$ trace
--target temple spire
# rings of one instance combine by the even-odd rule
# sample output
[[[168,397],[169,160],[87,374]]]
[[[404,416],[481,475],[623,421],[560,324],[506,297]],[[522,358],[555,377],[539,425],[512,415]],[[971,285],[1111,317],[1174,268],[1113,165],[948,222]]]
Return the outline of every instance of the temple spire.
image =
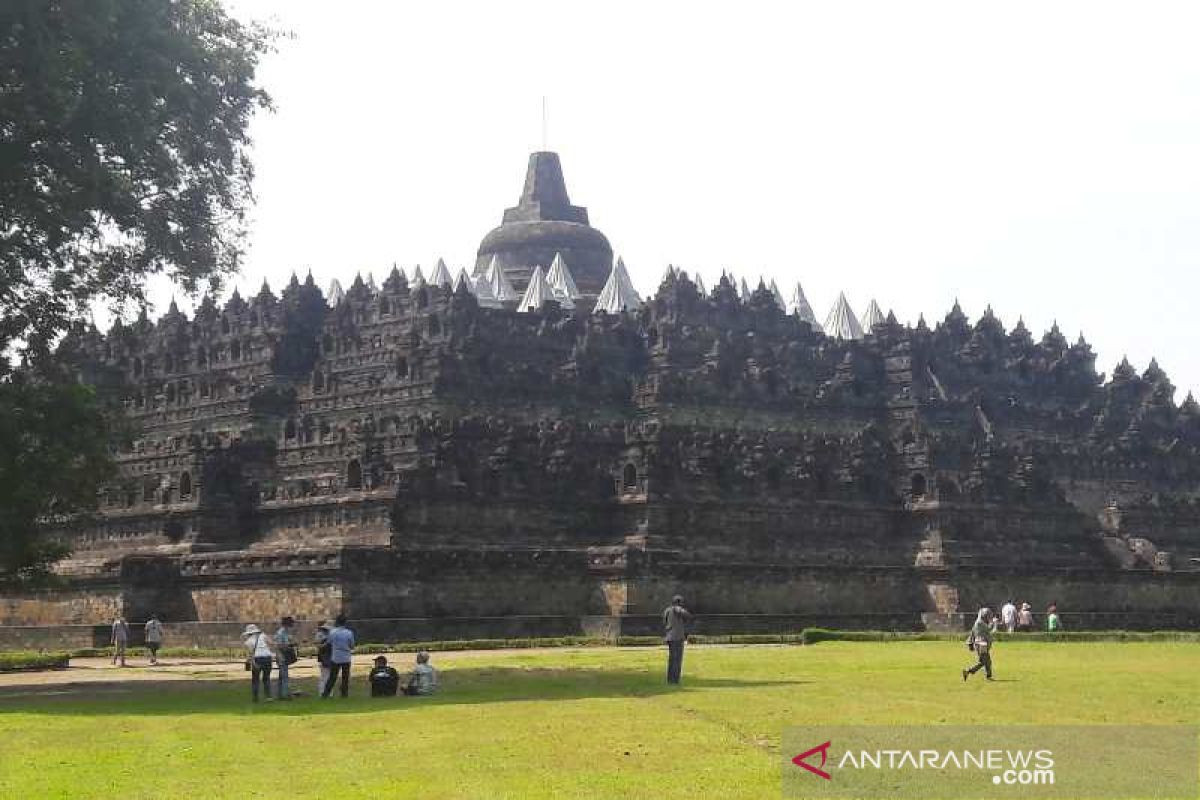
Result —
[[[567,265],[560,252],[556,252],[546,279],[556,296],[566,309],[574,306],[573,301],[580,298],[581,294],[578,289]],[[564,298],[568,302],[563,302]]]
[[[510,302],[518,300],[519,296],[506,275],[504,269],[500,267],[496,256],[493,256],[485,273],[485,277],[491,288],[491,294],[495,301],[499,303]]]
[[[856,340],[863,338],[863,329],[851,308],[843,292],[840,292],[837,300],[829,313],[823,326],[826,335],[837,339]]]
[[[788,312],[796,315],[800,320],[808,323],[814,330],[821,331],[822,329],[820,324],[816,318],[813,310],[807,299],[800,283],[797,282],[793,291],[788,307]]]
[[[553,291],[545,279],[541,266],[536,266],[532,274],[528,285],[517,307],[517,312],[528,312],[540,310],[545,303],[555,299]]]
[[[883,324],[887,321],[875,299],[871,299],[868,307],[862,318],[861,325],[864,333],[869,334],[875,326]]]
[[[608,279],[598,297],[592,313],[601,313],[616,314],[626,311],[633,311],[639,309],[642,303],[640,296],[633,286],[622,258],[618,257]]]

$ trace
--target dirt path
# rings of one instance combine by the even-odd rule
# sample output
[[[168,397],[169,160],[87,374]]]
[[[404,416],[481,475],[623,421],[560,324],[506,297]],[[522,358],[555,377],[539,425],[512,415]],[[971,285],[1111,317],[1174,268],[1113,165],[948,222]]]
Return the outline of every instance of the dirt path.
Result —
[[[17,696],[70,694],[80,692],[113,691],[128,691],[143,684],[159,685],[168,690],[181,681],[246,680],[246,673],[242,662],[222,659],[162,658],[157,666],[149,666],[145,657],[127,659],[127,667],[114,666],[109,658],[74,658],[67,669],[35,672],[0,673],[0,699]],[[629,648],[590,648],[536,648],[505,650],[473,650],[438,652],[435,658],[440,663],[466,661],[485,656],[583,652]],[[304,658],[290,668],[291,680],[302,692],[316,686],[317,666],[312,658]],[[386,653],[390,664],[399,667],[410,664],[414,657],[414,653]],[[357,669],[365,669],[375,655],[361,655],[354,658]]]

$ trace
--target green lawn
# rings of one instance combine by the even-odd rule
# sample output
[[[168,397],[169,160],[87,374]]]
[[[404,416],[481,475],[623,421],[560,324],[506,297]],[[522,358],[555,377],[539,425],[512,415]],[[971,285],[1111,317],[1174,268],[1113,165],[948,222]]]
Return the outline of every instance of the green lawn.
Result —
[[[195,683],[128,684],[119,691],[80,688],[49,696],[0,696],[0,797],[146,798],[291,797],[537,797],[758,798],[780,796],[779,745],[784,725],[819,723],[1199,723],[1200,719],[1200,645],[1188,643],[1008,643],[996,649],[997,682],[961,681],[958,671],[971,654],[955,642],[827,643],[810,646],[692,647],[686,655],[684,687],[671,690],[661,681],[665,652],[644,648],[434,655],[442,676],[442,694],[434,698],[371,700],[357,683],[349,701],[308,699],[251,706],[244,683],[199,672]]]

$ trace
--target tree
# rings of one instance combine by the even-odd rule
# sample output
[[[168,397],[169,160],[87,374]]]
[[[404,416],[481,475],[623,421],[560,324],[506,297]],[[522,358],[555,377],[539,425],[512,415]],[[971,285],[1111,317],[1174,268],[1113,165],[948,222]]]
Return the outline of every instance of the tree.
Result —
[[[97,484],[112,471],[108,434],[108,419],[92,388],[66,380],[30,379],[26,373],[18,372],[0,386],[0,584],[17,581],[28,582],[45,578],[54,562],[68,554],[61,540],[38,533],[48,520],[64,526],[95,505]]]
[[[111,427],[103,422],[104,404],[59,363],[61,337],[100,301],[118,308],[145,303],[143,284],[152,275],[167,274],[189,293],[219,289],[222,279],[238,269],[251,193],[248,125],[255,110],[270,108],[270,97],[255,81],[259,59],[273,47],[275,32],[231,18],[217,0],[8,0],[0,5],[0,412],[6,417],[0,429],[0,504],[0,579],[39,574],[58,552],[35,535],[38,519],[86,511],[110,465],[102,457]],[[25,365],[14,370],[9,359],[20,355]]]
[[[273,32],[232,19],[214,0],[9,0],[0,6],[0,349],[7,350],[19,339],[32,349],[44,348],[95,300],[143,301],[143,283],[149,275],[167,272],[189,292],[213,287],[238,267],[253,171],[248,154],[248,123],[254,110],[269,107],[270,97],[253,82],[259,57],[271,47]]]

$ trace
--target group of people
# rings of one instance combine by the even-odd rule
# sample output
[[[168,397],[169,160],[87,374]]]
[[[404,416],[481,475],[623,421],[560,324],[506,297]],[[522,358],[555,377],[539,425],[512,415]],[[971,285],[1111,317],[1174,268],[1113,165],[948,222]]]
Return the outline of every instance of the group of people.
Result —
[[[1019,607],[1010,599],[1002,605],[1000,613],[1000,622],[1008,633],[1019,632],[1032,632],[1035,628],[1035,623],[1031,605],[1027,602],[1022,602]],[[1057,610],[1057,605],[1053,603],[1047,608],[1046,623],[1046,631],[1052,633],[1061,630],[1061,623]]]
[[[130,627],[122,615],[118,615],[112,624],[110,644],[113,648],[112,664],[123,667],[127,666],[126,661],[127,651],[130,639]],[[153,614],[144,626],[144,639],[145,645],[150,655],[149,664],[154,665],[158,664],[157,654],[163,642],[163,626],[157,614]]]
[[[991,608],[985,607],[981,608],[967,638],[967,647],[976,654],[976,664],[961,671],[963,682],[982,669],[987,680],[993,680],[991,652],[995,640],[994,635],[1002,624],[1008,633],[1033,631],[1034,625],[1030,603],[1022,602],[1020,609],[1009,599],[1002,607],[998,618]],[[1060,632],[1062,628],[1056,605],[1052,603],[1047,609],[1046,628],[1049,633]]]
[[[286,615],[275,634],[271,637],[254,624],[247,625],[241,636],[247,653],[245,669],[251,673],[251,692],[253,702],[258,702],[261,694],[267,699],[288,700],[295,696],[290,687],[289,669],[298,659],[298,643],[294,634],[295,620]],[[342,698],[349,697],[351,664],[356,641],[344,615],[339,615],[331,628],[324,619],[318,622],[314,639],[318,669],[318,694],[323,698],[330,698],[336,685]],[[429,653],[422,651],[416,654],[416,666],[403,682],[400,673],[388,664],[385,656],[377,656],[368,678],[372,697],[433,694],[437,688],[437,673],[429,663]],[[274,666],[278,668],[277,688],[273,699],[271,692],[271,673]]]

